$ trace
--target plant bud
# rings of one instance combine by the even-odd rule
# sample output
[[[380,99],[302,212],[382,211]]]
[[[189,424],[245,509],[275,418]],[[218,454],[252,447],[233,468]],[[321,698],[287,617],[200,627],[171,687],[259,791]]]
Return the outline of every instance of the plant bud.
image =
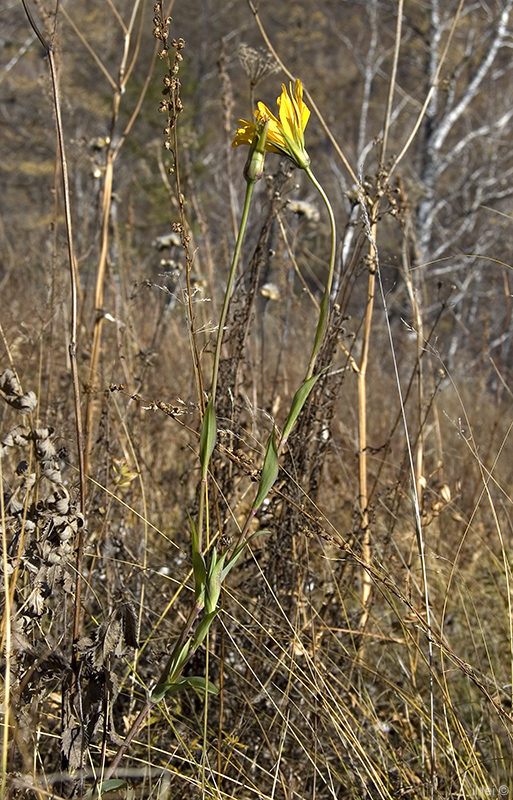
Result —
[[[248,183],[253,183],[259,180],[263,176],[265,157],[265,148],[269,124],[270,119],[261,117],[255,124],[255,131],[247,160],[244,169],[244,177]]]

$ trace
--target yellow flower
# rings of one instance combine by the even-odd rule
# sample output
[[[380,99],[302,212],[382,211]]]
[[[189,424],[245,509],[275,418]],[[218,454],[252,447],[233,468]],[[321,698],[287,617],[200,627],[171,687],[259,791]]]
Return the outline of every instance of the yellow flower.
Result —
[[[290,94],[282,83],[282,94],[277,100],[279,111],[279,119],[270,111],[264,103],[259,102],[254,114],[258,124],[269,118],[269,126],[265,149],[269,152],[274,152],[286,156],[299,168],[307,169],[311,161],[305,148],[304,133],[311,112],[303,102],[303,87],[299,78],[295,83],[294,90],[290,82]],[[232,146],[245,145],[251,145],[253,141],[256,127],[255,123],[245,120],[239,120],[239,125]]]

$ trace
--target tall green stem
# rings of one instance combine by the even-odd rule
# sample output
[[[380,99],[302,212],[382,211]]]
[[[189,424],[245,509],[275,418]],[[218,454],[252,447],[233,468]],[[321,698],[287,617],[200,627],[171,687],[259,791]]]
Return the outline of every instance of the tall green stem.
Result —
[[[246,229],[250,206],[255,184],[263,175],[265,159],[265,150],[270,120],[267,116],[256,121],[253,137],[244,170],[244,175],[247,185],[243,211],[228,281],[225,293],[219,324],[214,359],[211,392],[211,402],[214,409],[218,378],[220,358],[224,329],[237,266]]]
[[[327,328],[329,315],[331,290],[333,281],[336,251],[336,225],[333,210],[328,198],[322,186],[317,180],[309,167],[304,170],[320,194],[326,206],[330,220],[331,234],[331,248],[328,275],[323,296],[320,307],[319,316],[313,347],[307,372],[305,377],[305,381],[312,377],[316,359],[322,343]]]
[[[224,329],[236,271],[239,259],[248,219],[251,201],[255,184],[254,182],[248,182],[247,185],[243,211],[227,285],[220,317],[215,350],[212,378],[211,395],[213,404],[215,404],[220,358]]]

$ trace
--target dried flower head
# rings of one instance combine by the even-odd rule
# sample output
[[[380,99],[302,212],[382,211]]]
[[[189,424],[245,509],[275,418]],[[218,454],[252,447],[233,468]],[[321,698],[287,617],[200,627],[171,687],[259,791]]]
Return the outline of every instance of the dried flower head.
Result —
[[[264,48],[255,49],[244,43],[240,43],[238,51],[239,60],[242,66],[249,78],[251,85],[254,87],[264,79],[268,75],[276,73],[280,70],[280,66],[270,51]]]

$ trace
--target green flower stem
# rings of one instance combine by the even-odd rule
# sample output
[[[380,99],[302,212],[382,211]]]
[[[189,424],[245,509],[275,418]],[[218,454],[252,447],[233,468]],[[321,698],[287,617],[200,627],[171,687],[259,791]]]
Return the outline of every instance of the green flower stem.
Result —
[[[245,233],[255,183],[262,177],[265,163],[265,151],[270,120],[266,117],[261,119],[255,124],[253,136],[244,170],[244,175],[247,185],[243,211],[231,267],[228,282],[225,293],[217,335],[212,378],[211,395],[212,408],[215,409],[215,401],[221,350],[225,324],[237,266]]]
[[[239,260],[255,184],[263,175],[265,159],[265,150],[270,119],[264,118],[256,123],[253,137],[244,170],[244,175],[247,185],[243,211],[220,317],[215,348],[211,387],[210,398],[205,410],[201,440],[201,483],[197,530],[199,544],[197,549],[202,550],[203,523],[206,514],[207,536],[207,547],[209,546],[208,523],[207,483],[208,467],[215,444],[217,429],[215,414],[215,403],[224,330],[237,267]]]
[[[319,375],[313,377],[315,362],[326,333],[329,317],[331,292],[333,281],[336,252],[336,226],[334,214],[328,198],[322,186],[317,180],[308,165],[302,167],[323,198],[329,215],[331,231],[331,248],[328,275],[323,296],[320,307],[314,342],[307,371],[302,384],[294,397],[291,409],[281,437],[277,441],[272,433],[269,440],[261,476],[258,492],[253,505],[248,514],[237,541],[237,546],[246,541],[253,520],[259,507],[271,489],[278,474],[278,460],[285,447],[292,429]]]
[[[125,739],[119,748],[113,760],[105,770],[102,776],[102,784],[111,778],[124,755],[135,737],[149,715],[158,702],[153,700],[149,696],[144,705],[130,729]],[[184,645],[197,617],[203,611],[203,606],[199,604],[195,604],[190,613],[187,619],[165,667],[160,679],[159,683],[164,683],[165,681],[174,682],[182,672],[186,662],[182,663],[172,674],[170,674],[173,668],[173,663],[180,649]],[[189,659],[193,651],[188,654]]]
[[[251,201],[255,184],[254,182],[248,182],[247,185],[243,211],[236,244],[222,308],[220,317],[215,350],[212,378],[211,395],[212,401],[215,406],[216,395],[220,358],[225,324],[235,276],[248,219]]]
[[[207,475],[201,477],[200,486],[198,517],[197,528],[199,536],[199,551],[201,552],[203,545],[203,528],[205,512],[205,497],[207,490]],[[207,541],[208,539],[208,533],[207,535]]]
[[[327,329],[330,306],[330,299],[334,273],[336,250],[336,226],[334,214],[328,198],[322,186],[317,180],[309,167],[305,167],[305,172],[319,192],[324,201],[329,215],[331,230],[331,249],[328,276],[323,297],[321,302],[318,322],[313,347],[307,372],[305,377],[305,381],[309,380],[313,374],[316,358],[318,354],[325,334]]]
[[[225,294],[218,327],[214,358],[210,398],[212,403],[212,407],[215,407],[215,403],[221,352],[224,330],[237,267],[239,260],[247,223],[255,182],[248,179],[243,211]],[[208,460],[202,467],[201,489],[198,516],[198,529],[201,541],[205,507],[205,497],[207,489],[207,480]]]
[[[244,175],[247,185],[243,211],[222,308],[217,335],[214,357],[210,398],[206,405],[200,441],[201,480],[197,527],[191,522],[192,549],[195,581],[196,602],[191,610],[153,693],[147,700],[112,762],[104,773],[102,783],[110,779],[120,761],[149,714],[180,676],[186,663],[208,634],[211,625],[218,613],[217,605],[223,580],[240,555],[236,547],[231,560],[225,565],[223,555],[219,560],[214,547],[207,575],[202,554],[202,537],[204,521],[206,522],[207,550],[209,546],[208,489],[208,468],[215,445],[217,430],[215,414],[215,402],[223,335],[237,267],[239,260],[255,184],[263,175],[266,143],[270,119],[266,117],[257,122],[244,171]],[[257,511],[254,507],[241,536],[247,536],[251,520]],[[192,638],[191,632],[200,614],[201,619]],[[205,703],[205,731],[206,727],[207,702]],[[208,672],[208,649],[207,645],[207,676]],[[208,695],[208,680],[205,685]]]
[[[190,612],[188,617],[185,622],[166,665],[160,678],[159,683],[174,682],[181,672],[183,668],[184,664],[180,665],[179,669],[173,669],[177,657],[181,649],[184,645],[188,637],[197,618],[203,610],[204,606],[200,603],[196,603]]]

